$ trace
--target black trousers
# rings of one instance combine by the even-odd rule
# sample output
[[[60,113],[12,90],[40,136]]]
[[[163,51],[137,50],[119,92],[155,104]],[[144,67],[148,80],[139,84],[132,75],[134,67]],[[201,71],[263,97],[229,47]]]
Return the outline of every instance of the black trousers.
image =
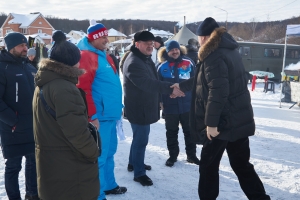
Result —
[[[177,158],[179,154],[178,132],[179,130],[179,122],[181,125],[183,130],[185,143],[185,148],[187,156],[192,157],[196,155],[196,145],[192,140],[190,135],[189,122],[189,112],[181,114],[165,114],[165,123],[166,131],[167,145],[169,153],[171,159],[175,161]]]
[[[266,193],[263,185],[260,179],[254,169],[253,165],[249,161],[250,157],[249,138],[247,137],[241,139],[234,142],[230,142],[222,140],[214,139],[211,141],[207,141],[202,148],[200,164],[199,170],[200,174],[198,189],[198,193],[201,200],[214,200],[218,197],[219,191],[219,169],[220,161],[222,157],[224,150],[226,149],[229,158],[230,164],[233,170],[237,176],[241,187],[246,196],[251,200],[269,200],[270,198]]]

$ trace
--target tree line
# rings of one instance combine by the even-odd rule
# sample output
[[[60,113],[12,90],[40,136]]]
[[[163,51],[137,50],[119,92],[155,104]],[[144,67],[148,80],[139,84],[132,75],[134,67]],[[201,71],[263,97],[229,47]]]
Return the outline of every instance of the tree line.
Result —
[[[280,21],[257,22],[254,18],[249,21],[251,22],[238,23],[240,22],[227,22],[227,28],[228,32],[234,36],[236,40],[240,40],[257,42],[274,43],[284,43],[285,32],[287,24],[300,24],[300,16],[291,18]],[[138,31],[151,28],[155,29],[168,31],[174,34],[174,31],[178,32],[179,28],[177,25],[177,22],[173,21],[149,20],[127,19],[104,19],[96,21],[99,23],[103,23],[108,29],[113,28],[125,34],[125,35],[129,35]],[[55,16],[44,16],[56,30],[61,30],[64,32],[68,33],[72,30],[82,31],[86,32],[89,25],[89,20],[81,20],[60,18]],[[195,33],[201,21],[192,23],[186,25],[191,31]],[[0,23],[2,26],[8,15],[1,11],[0,16]],[[298,44],[300,45],[300,37],[289,39],[289,43]],[[222,26],[226,26],[225,22],[217,22]]]

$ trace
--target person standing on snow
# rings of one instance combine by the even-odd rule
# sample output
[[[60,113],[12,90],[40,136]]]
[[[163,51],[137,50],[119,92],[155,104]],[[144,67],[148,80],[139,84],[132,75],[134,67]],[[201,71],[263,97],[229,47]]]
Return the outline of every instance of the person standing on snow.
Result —
[[[53,36],[54,44],[51,50],[49,59],[42,59],[39,63],[39,69],[35,78],[36,87],[33,100],[34,122],[34,132],[36,145],[36,149],[38,182],[38,190],[41,199],[49,199],[64,200],[66,199],[79,200],[91,199],[96,200],[99,194],[99,185],[97,159],[99,155],[99,151],[97,145],[88,128],[88,121],[85,103],[76,85],[79,76],[83,74],[84,70],[78,69],[80,57],[80,51],[75,45],[65,40],[65,35],[55,34]],[[47,105],[50,109],[46,110]]]
[[[255,171],[253,166],[249,161],[250,157],[249,136],[254,135],[255,129],[255,124],[254,120],[250,94],[247,86],[248,81],[242,61],[241,57],[236,49],[238,48],[238,44],[231,35],[227,33],[225,27],[220,27],[214,19],[210,17],[204,20],[199,26],[197,32],[199,42],[201,46],[198,55],[200,62],[194,77],[186,81],[179,83],[179,88],[183,91],[187,91],[192,90],[192,102],[190,120],[192,135],[196,138],[198,138],[198,142],[203,144],[200,162],[200,175],[198,188],[198,192],[200,199],[217,199],[219,192],[219,166],[223,153],[226,149],[232,169],[238,177],[239,182],[241,187],[248,199],[270,200],[270,198],[266,193],[263,184]]]
[[[87,30],[87,36],[81,39],[77,45],[81,52],[80,68],[85,70],[87,72],[79,77],[79,81],[76,87],[83,89],[86,94],[88,109],[88,115],[91,121],[98,129],[100,133],[102,144],[102,151],[101,155],[98,159],[100,186],[100,194],[98,198],[100,200],[106,199],[105,195],[114,194],[122,194],[127,191],[127,187],[120,187],[116,182],[114,172],[114,156],[116,152],[118,143],[116,129],[116,124],[117,120],[120,120],[122,112],[122,88],[117,69],[111,57],[106,52],[108,42],[108,31],[104,25],[91,20],[90,25]]]
[[[153,50],[154,35],[148,31],[143,31],[141,32],[137,32],[134,36],[134,43],[131,47],[130,51],[124,63],[123,70],[123,77],[124,99],[125,109],[128,121],[130,122],[133,134],[133,138],[130,150],[128,169],[128,171],[134,171],[134,180],[144,186],[149,186],[153,185],[153,181],[146,175],[146,170],[150,170],[151,166],[144,164],[146,145],[147,147],[150,130],[150,124],[157,122],[159,119],[159,107],[160,93],[171,95],[173,93],[179,96],[185,96],[178,88],[172,89],[170,87],[172,83],[159,80],[156,68],[151,58],[151,54]]]
[[[165,121],[167,144],[168,149],[170,157],[166,160],[165,166],[172,167],[177,160],[179,153],[178,135],[179,127],[179,122],[183,130],[185,143],[185,147],[187,156],[187,161],[199,165],[199,160],[196,155],[196,143],[193,142],[190,135],[189,120],[189,114],[191,102],[191,92],[186,92],[184,97],[175,98],[170,98],[170,96],[165,94],[162,95],[162,109],[165,115]],[[160,60],[160,64],[158,66],[158,73],[160,80],[165,81],[176,83],[179,83],[190,78],[194,76],[194,65],[192,61],[185,56],[186,52],[186,48],[179,45],[178,41],[170,40],[166,45],[166,47],[162,48],[158,53],[158,59]]]
[[[3,156],[6,160],[4,178],[6,192],[9,199],[21,199],[19,187],[19,173],[22,167],[22,158],[25,157],[25,173],[26,189],[25,200],[38,200],[36,167],[35,152],[35,146],[33,134],[32,107],[32,101],[34,90],[34,77],[37,71],[32,65],[28,63],[27,55],[28,47],[27,40],[25,36],[19,33],[9,33],[4,38],[7,50],[2,50],[0,54],[0,127],[1,145]]]

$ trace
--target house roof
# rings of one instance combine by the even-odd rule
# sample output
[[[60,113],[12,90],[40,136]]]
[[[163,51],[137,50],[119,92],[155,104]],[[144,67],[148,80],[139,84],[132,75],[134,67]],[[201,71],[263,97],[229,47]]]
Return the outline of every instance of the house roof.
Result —
[[[36,34],[27,35],[33,37],[34,37],[34,38],[38,36],[43,39],[51,39],[52,37],[52,36],[45,33],[34,33]],[[26,34],[25,36],[27,36]]]
[[[71,34],[71,32],[75,33],[81,36],[87,36],[87,34],[85,32],[81,31],[72,30],[67,34]]]
[[[39,16],[44,16],[40,13],[24,14],[22,14],[10,13],[11,16],[12,14],[13,19],[9,20],[8,23],[9,24],[20,24],[20,28],[26,28],[32,24]],[[46,20],[50,26],[54,29],[48,21]]]
[[[40,14],[41,13],[33,14],[26,14],[28,15],[22,14],[10,13],[12,16],[14,18],[7,22],[10,24],[20,24],[20,28],[25,28],[29,26]]]
[[[153,29],[151,29],[150,32],[155,36],[166,37],[168,38],[174,35],[175,34],[171,33],[168,31]],[[134,37],[135,33],[132,34],[128,36],[133,37]],[[143,30],[140,31],[146,31],[147,29]]]
[[[114,44],[128,44],[132,43],[132,39],[121,39],[123,40],[118,40],[110,43]]]
[[[126,35],[112,28],[108,30],[108,36],[111,37],[128,37]]]

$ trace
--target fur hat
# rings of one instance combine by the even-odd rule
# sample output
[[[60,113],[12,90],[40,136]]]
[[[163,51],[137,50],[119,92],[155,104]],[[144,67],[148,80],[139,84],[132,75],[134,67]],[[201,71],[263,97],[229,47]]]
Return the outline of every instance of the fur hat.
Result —
[[[100,23],[96,23],[96,21],[94,20],[90,20],[90,25],[87,30],[87,33],[89,41],[92,41],[104,36],[108,36],[108,31],[104,25]]]
[[[16,46],[20,44],[25,43],[27,44],[27,39],[23,34],[15,32],[11,33],[8,33],[4,38],[5,43],[8,51],[9,51]]]
[[[205,19],[199,26],[196,33],[199,36],[207,36],[211,34],[214,30],[214,29],[219,27],[218,23],[213,19],[213,18],[209,17]]]
[[[178,42],[174,40],[169,41],[166,45],[166,51],[167,53],[171,50],[175,48],[178,48],[180,51],[180,46]]]
[[[78,63],[81,57],[80,52],[80,51],[77,46],[76,47],[73,43],[66,41],[64,37],[53,37],[54,43],[50,51],[50,55],[49,58],[56,61],[64,64],[69,66],[73,66]],[[59,35],[61,36],[62,35],[58,34]]]
[[[27,55],[28,56],[36,56],[36,50],[34,48],[30,48],[29,50],[28,48]]]
[[[135,42],[142,41],[154,41],[155,39],[154,35],[150,32],[148,31],[140,31],[142,32],[137,32],[134,36],[134,40]]]
[[[160,36],[156,36],[155,38],[155,42],[161,43],[160,44],[162,48],[164,45],[164,43],[161,37]]]

